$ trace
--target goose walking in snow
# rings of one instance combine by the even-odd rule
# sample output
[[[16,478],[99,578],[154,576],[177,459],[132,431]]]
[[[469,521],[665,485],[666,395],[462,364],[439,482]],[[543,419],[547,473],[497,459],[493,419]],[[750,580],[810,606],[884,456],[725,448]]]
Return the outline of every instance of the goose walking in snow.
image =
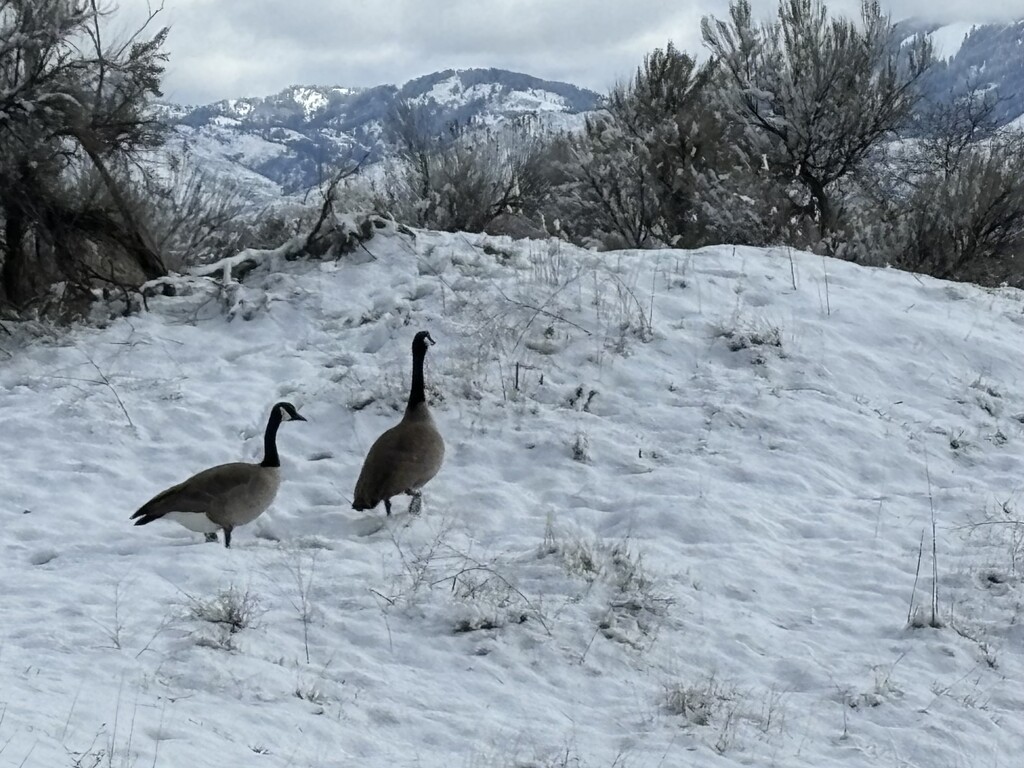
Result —
[[[272,407],[264,438],[264,459],[259,463],[234,462],[208,468],[156,495],[131,516],[136,525],[144,525],[161,518],[174,520],[190,530],[207,534],[207,540],[216,540],[216,531],[223,530],[225,547],[230,547],[233,528],[252,522],[267,509],[275,497],[280,485],[280,462],[276,444],[277,431],[282,421],[296,420],[305,421],[292,404],[280,401]]]
[[[413,370],[408,405],[400,422],[380,435],[371,447],[364,461],[354,492],[353,509],[360,511],[374,508],[383,500],[387,514],[391,514],[391,497],[404,493],[412,496],[409,508],[410,514],[418,514],[421,504],[421,488],[437,474],[443,462],[445,450],[444,441],[434,422],[425,399],[423,368],[428,346],[435,343],[428,331],[421,331],[415,335],[412,345]]]

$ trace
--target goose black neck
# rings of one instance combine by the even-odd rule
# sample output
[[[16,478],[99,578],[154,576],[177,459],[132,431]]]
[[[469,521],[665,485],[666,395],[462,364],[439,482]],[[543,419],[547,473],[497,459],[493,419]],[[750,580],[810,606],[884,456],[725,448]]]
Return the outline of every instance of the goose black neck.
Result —
[[[409,399],[406,411],[411,412],[418,405],[425,402],[424,382],[423,369],[426,352],[426,343],[413,345],[413,363],[412,378]]]
[[[269,419],[267,425],[264,438],[264,457],[259,466],[270,468],[275,467],[280,467],[280,462],[276,442],[277,432],[281,422],[280,410],[275,407],[272,411]]]

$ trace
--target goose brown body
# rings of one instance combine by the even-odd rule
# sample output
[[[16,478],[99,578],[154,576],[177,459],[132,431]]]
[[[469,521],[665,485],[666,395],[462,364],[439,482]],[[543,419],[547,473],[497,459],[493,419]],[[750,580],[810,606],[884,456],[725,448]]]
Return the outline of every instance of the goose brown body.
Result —
[[[374,508],[383,501],[388,515],[391,513],[391,498],[402,493],[414,496],[413,504],[417,504],[420,491],[439,471],[443,463],[445,451],[444,441],[435,423],[425,400],[423,373],[423,364],[428,344],[434,343],[428,332],[420,331],[413,340],[413,374],[408,405],[401,421],[378,437],[368,451],[355,487],[353,508],[360,511]]]
[[[261,463],[234,462],[208,468],[158,494],[137,510],[131,517],[137,525],[144,525],[159,519],[174,520],[190,530],[210,534],[222,529],[225,534],[225,546],[230,547],[231,532],[234,528],[252,522],[268,508],[277,494],[281,481],[279,456],[276,447],[277,428],[283,420],[305,420],[290,403],[278,403],[273,408],[266,428],[264,458]]]

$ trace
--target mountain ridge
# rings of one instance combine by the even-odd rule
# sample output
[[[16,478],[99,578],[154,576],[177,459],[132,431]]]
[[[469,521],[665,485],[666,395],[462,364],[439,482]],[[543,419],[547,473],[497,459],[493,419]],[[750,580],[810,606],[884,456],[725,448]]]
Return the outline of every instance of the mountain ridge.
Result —
[[[924,89],[927,98],[933,101],[942,101],[962,95],[973,89],[993,92],[998,101],[992,118],[1000,125],[1010,123],[1024,114],[1024,17],[1014,21],[994,23],[959,22],[943,24],[915,19],[904,20],[897,26],[906,36],[925,34],[931,38],[935,47],[936,62],[924,78]]]
[[[367,87],[293,85],[269,96],[225,99],[202,106],[160,105],[162,116],[175,128],[185,147],[200,156],[226,158],[273,181],[285,193],[299,192],[320,182],[324,167],[336,167],[359,162],[374,163],[387,156],[386,123],[396,104],[407,100],[422,107],[432,129],[454,124],[493,125],[513,118],[534,117],[554,127],[572,127],[581,121],[574,117],[597,108],[602,97],[595,92],[567,83],[545,80],[527,74],[492,68],[444,69],[397,85],[389,84]]]
[[[300,193],[322,182],[326,169],[379,162],[393,153],[386,134],[387,121],[396,104],[407,100],[419,106],[430,129],[439,132],[451,124],[493,126],[511,119],[532,119],[551,130],[580,128],[585,114],[600,107],[603,96],[586,88],[503,69],[478,67],[462,69],[450,68],[416,77],[400,85],[386,84],[366,87],[296,84],[266,96],[232,98],[195,106],[161,104],[161,115],[176,129],[183,151],[212,166],[235,167],[249,178],[253,173],[266,180],[269,194]],[[937,62],[922,82],[927,101],[951,100],[972,87],[994,92],[999,100],[993,117],[1000,124],[1019,122],[1024,111],[1024,18],[1013,22],[978,24],[968,22],[940,23],[907,18],[896,25],[897,35],[906,39],[918,34],[929,34],[936,46]]]

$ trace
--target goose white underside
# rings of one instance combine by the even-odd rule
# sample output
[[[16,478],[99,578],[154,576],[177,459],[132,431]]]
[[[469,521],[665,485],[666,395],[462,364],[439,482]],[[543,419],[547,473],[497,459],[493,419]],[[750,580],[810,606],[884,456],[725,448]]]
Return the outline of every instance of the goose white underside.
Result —
[[[391,516],[385,516],[378,514],[360,516],[350,520],[350,529],[353,534],[360,537],[370,536],[386,529],[396,530],[409,526],[418,515],[412,514],[407,510],[403,511],[394,510]]]
[[[204,513],[186,512],[179,512],[175,511],[164,514],[163,519],[171,520],[177,522],[186,528],[192,531],[202,533],[214,533],[220,531],[222,527],[212,522]]]

